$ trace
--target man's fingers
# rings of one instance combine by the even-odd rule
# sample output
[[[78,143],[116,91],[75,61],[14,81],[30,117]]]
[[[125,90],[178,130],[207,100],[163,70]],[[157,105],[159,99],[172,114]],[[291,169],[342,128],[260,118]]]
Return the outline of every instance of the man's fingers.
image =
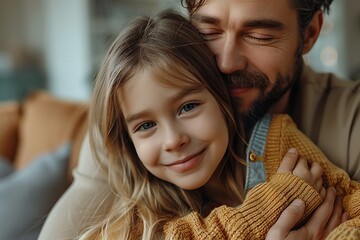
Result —
[[[350,216],[347,212],[343,212],[343,213],[341,217],[341,223],[346,222],[344,221],[350,220]]]
[[[327,192],[325,188],[323,186],[320,191],[320,196],[322,200],[325,199],[327,193],[325,192]]]
[[[327,224],[324,231],[324,237],[325,237],[336,227],[341,223],[343,211],[342,204],[342,198],[343,197],[339,196],[335,198],[334,208]]]
[[[316,239],[321,239],[324,234],[326,235],[331,227],[327,228],[326,227],[327,224],[332,215],[334,207],[336,195],[336,190],[332,187],[331,187],[326,190],[326,196],[324,200],[321,204],[315,211],[310,220],[306,223],[306,227],[308,228],[310,233],[311,232],[315,234],[312,235],[316,236]]]
[[[303,201],[299,199],[295,199],[282,213],[277,221],[269,231],[266,239],[285,239],[291,230],[302,217],[304,213],[305,208],[305,204]]]
[[[292,173],[293,170],[296,165],[298,158],[298,154],[296,149],[294,148],[290,148],[286,154],[281,162],[277,172],[280,173]]]
[[[283,212],[280,216],[278,220],[275,224],[274,226],[276,225],[285,230],[290,231],[302,217],[304,213],[305,207],[305,203],[301,200],[299,199],[295,199]]]

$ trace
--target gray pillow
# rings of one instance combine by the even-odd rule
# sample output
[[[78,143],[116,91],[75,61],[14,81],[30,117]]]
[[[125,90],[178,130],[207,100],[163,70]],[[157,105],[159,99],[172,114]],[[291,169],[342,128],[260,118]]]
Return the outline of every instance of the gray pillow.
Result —
[[[57,200],[67,188],[67,165],[70,153],[70,145],[68,142],[53,152],[40,156],[24,169],[16,171],[9,175],[0,179],[0,239],[8,240],[27,239],[37,239],[45,219],[47,215]]]
[[[12,173],[14,170],[10,162],[4,158],[3,159],[0,155],[0,179]]]

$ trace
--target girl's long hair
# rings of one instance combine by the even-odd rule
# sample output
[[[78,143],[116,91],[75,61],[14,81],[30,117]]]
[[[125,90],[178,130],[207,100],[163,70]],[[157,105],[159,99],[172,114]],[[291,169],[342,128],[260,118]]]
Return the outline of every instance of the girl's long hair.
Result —
[[[240,164],[239,158],[235,157],[234,145],[239,150],[243,150],[239,136],[242,136],[242,130],[228,92],[228,87],[222,79],[213,56],[197,31],[188,20],[177,13],[167,10],[153,17],[137,17],[122,31],[110,48],[98,73],[94,87],[90,110],[90,142],[93,154],[100,164],[105,161],[100,159],[105,157],[106,163],[104,167],[111,187],[116,196],[104,220],[86,230],[80,239],[155,239],[162,238],[162,229],[165,223],[174,218],[182,216],[192,211],[201,212],[203,200],[200,190],[184,190],[170,183],[155,177],[144,167],[138,157],[128,132],[120,106],[122,86],[134,76],[140,69],[149,68],[156,73],[167,75],[173,84],[181,85],[181,81],[186,81],[206,88],[217,100],[228,126],[230,142],[228,149],[216,172],[221,180],[227,192],[241,201],[243,197],[243,179],[239,174]]]

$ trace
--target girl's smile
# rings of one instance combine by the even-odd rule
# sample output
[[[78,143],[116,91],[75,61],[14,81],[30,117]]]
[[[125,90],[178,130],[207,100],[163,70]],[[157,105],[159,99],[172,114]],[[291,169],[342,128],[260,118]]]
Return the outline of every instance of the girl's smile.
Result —
[[[205,149],[197,153],[184,158],[173,162],[173,163],[165,165],[167,167],[173,171],[175,172],[182,173],[183,173],[195,168],[196,166],[200,164],[200,163],[203,159],[205,151]]]

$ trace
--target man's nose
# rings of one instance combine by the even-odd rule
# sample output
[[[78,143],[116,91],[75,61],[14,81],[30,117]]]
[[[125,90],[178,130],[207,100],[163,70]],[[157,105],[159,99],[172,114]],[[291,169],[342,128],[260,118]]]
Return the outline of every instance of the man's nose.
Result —
[[[224,43],[222,46],[222,48],[218,49],[218,53],[216,55],[216,60],[220,71],[225,74],[230,74],[239,71],[241,71],[245,69],[247,64],[247,60],[245,56],[242,52],[242,47],[240,41],[239,42],[235,36],[230,36],[225,39],[224,38]]]
[[[177,151],[179,150],[188,143],[190,142],[190,138],[189,135],[178,126],[167,126],[165,130],[164,128],[163,150],[166,151]]]

